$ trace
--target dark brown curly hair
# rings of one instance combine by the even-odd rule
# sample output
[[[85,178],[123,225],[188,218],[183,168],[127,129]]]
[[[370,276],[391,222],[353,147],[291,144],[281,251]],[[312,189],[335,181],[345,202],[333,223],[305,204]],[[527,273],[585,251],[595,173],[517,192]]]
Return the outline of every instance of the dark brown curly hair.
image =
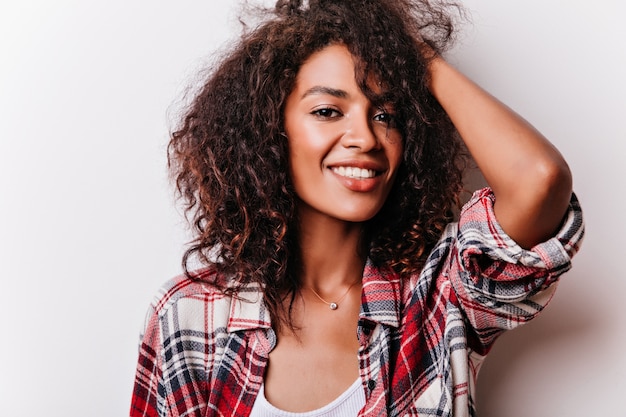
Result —
[[[299,266],[297,200],[289,175],[287,141],[282,133],[285,100],[293,89],[299,68],[309,56],[331,44],[344,44],[358,60],[357,81],[364,94],[373,100],[377,97],[368,87],[367,77],[374,74],[386,88],[385,98],[394,105],[404,143],[403,161],[393,188],[381,211],[364,226],[368,255],[375,264],[386,265],[402,275],[419,273],[429,252],[450,220],[462,185],[463,147],[448,117],[428,89],[428,59],[422,52],[424,42],[435,52],[442,52],[450,43],[459,6],[448,1],[370,0],[280,0],[258,26],[244,32],[239,42],[214,67],[186,110],[179,125],[172,134],[169,146],[169,165],[187,213],[198,235],[183,256],[183,266],[188,277],[207,280],[232,295],[244,284],[258,283],[264,294],[264,300],[276,325],[286,324],[291,327],[290,309],[284,307],[285,296],[293,298],[300,288],[297,274]],[[188,265],[195,258],[208,268],[193,273]]]

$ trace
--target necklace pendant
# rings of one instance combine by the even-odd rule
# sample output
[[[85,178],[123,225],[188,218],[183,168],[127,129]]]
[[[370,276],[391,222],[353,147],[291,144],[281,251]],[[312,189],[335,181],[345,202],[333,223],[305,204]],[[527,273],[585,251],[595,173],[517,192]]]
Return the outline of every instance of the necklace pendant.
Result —
[[[332,310],[336,310],[338,308],[338,304],[334,302],[333,302],[329,304],[330,309]]]

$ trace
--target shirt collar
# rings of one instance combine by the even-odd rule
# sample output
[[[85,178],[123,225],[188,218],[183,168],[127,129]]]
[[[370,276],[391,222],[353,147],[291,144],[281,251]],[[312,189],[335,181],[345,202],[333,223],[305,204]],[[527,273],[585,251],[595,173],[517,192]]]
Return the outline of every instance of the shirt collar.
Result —
[[[364,270],[363,279],[363,288],[360,314],[358,318],[395,327],[400,327],[401,280],[399,276],[390,270],[384,270],[376,266],[368,259]]]
[[[398,275],[389,270],[384,270],[377,267],[368,259],[364,269],[360,319],[396,327],[400,326],[401,281]],[[262,293],[258,284],[252,283],[243,287],[232,299],[227,331],[234,332],[243,330],[264,329],[272,328],[269,312],[262,300]]]

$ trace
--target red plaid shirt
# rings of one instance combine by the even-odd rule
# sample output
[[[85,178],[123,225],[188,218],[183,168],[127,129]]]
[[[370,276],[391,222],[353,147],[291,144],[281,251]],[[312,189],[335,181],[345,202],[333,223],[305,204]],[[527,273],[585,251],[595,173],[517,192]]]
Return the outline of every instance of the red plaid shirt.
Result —
[[[581,210],[574,195],[565,221],[556,236],[528,251],[515,244],[500,228],[493,213],[493,194],[486,188],[476,193],[463,209],[458,223],[450,224],[431,253],[421,274],[404,280],[390,271],[367,264],[364,271],[361,312],[356,334],[360,344],[358,355],[360,374],[367,401],[359,416],[474,416],[473,391],[479,367],[498,335],[535,317],[552,297],[558,277],[571,267],[571,258],[578,249],[584,232]],[[250,286],[236,299],[225,296],[208,285],[181,277],[171,281],[162,288],[150,310],[142,339],[130,416],[248,416],[262,383],[269,353],[276,344],[276,337],[257,287]]]

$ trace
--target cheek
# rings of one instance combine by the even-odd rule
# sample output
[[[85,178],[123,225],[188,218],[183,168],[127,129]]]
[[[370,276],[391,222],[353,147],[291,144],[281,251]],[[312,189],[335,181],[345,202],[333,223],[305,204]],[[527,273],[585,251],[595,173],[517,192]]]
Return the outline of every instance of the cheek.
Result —
[[[290,141],[289,146],[289,169],[291,180],[296,188],[305,187],[309,184],[319,175],[320,167],[320,154],[318,150],[310,144],[302,141]]]
[[[312,129],[296,129],[290,133],[288,142],[289,152],[289,159],[292,169],[299,169],[299,167],[318,168],[322,167],[324,159],[332,148],[332,144],[323,132],[319,132]],[[299,166],[292,166],[297,164]]]
[[[404,150],[403,142],[401,138],[393,138],[392,141],[388,143],[387,153],[389,160],[390,164],[395,168],[396,172],[403,160]]]

